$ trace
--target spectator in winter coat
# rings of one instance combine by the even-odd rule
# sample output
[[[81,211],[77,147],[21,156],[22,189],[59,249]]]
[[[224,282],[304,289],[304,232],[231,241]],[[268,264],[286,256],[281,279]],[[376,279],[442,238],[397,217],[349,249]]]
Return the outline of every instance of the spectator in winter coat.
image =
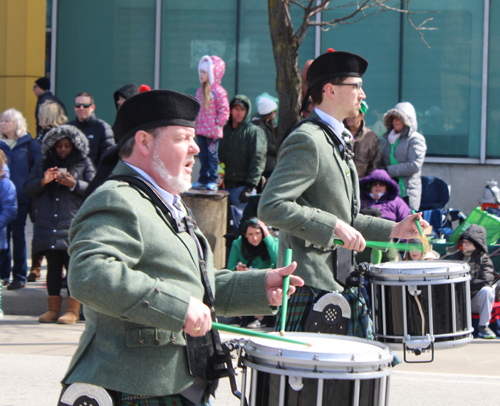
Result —
[[[37,134],[36,140],[41,144],[43,139],[44,135],[52,129],[60,125],[65,124],[69,121],[65,111],[60,105],[51,101],[47,101],[41,105],[39,111],[39,122],[41,129]]]
[[[420,206],[421,194],[421,172],[427,148],[424,136],[417,132],[418,126],[415,109],[409,102],[403,102],[398,104],[384,115],[384,124],[387,130],[383,137],[386,143],[382,151],[382,165],[387,171],[390,176],[397,181],[400,188],[400,195],[408,204],[411,209],[418,211]]]
[[[243,210],[253,191],[260,181],[265,166],[267,146],[266,137],[260,128],[250,122],[251,114],[251,103],[247,96],[237,95],[230,101],[230,117],[223,130],[223,137],[220,141],[219,150],[219,160],[225,164],[225,183],[226,189],[229,193],[229,201],[231,205]]]
[[[489,327],[491,312],[495,298],[495,291],[492,287],[495,277],[499,276],[494,270],[493,264],[491,260],[488,256],[488,249],[486,241],[486,231],[484,227],[473,224],[457,239],[457,245],[450,250],[451,257],[447,255],[447,259],[462,261],[468,263],[471,269],[471,280],[470,285],[472,298],[471,301],[472,312],[479,313],[479,327],[478,336],[482,338],[491,339],[497,337]]]
[[[59,317],[61,302],[60,292],[62,279],[61,274],[64,267],[69,270],[69,256],[67,252],[69,244],[68,236],[71,223],[77,212],[83,200],[83,195],[89,182],[94,178],[95,171],[91,161],[87,156],[89,151],[87,138],[82,132],[73,126],[67,125],[61,125],[48,132],[43,140],[42,149],[44,156],[37,160],[23,189],[27,195],[37,199],[37,214],[34,226],[33,247],[34,252],[46,252],[47,266],[48,312],[39,317],[39,323],[50,323],[57,322],[61,324],[76,323],[79,319],[79,312],[80,304],[68,294],[65,315]]]
[[[196,120],[196,125],[195,129],[197,143],[200,149],[199,157],[201,166],[199,179],[193,186],[194,189],[205,189],[214,191],[217,190],[218,149],[219,141],[223,136],[223,128],[229,117],[229,104],[226,90],[221,85],[221,81],[225,71],[225,64],[223,60],[216,56],[211,56],[205,55],[200,60],[198,66],[198,70],[201,87],[197,90],[196,97],[201,104],[201,108]]]
[[[17,217],[17,196],[15,187],[8,177],[4,169],[7,168],[6,164],[6,157],[4,152],[0,149],[0,250],[5,250],[8,248],[7,233],[7,225]],[[0,275],[2,278],[1,282],[4,286],[8,284],[8,278],[3,280],[3,275]]]
[[[358,177],[362,178],[368,175],[380,165],[380,161],[381,143],[377,135],[365,125],[364,116],[368,109],[368,106],[363,99],[360,108],[355,116],[346,118],[343,123],[353,136],[354,140],[353,150],[354,154],[354,161],[358,173]]]
[[[398,185],[388,174],[384,169],[378,169],[373,171],[370,175],[359,180],[360,186],[361,209],[372,207],[379,209],[381,213],[381,217],[389,220],[399,222],[411,214],[410,209],[404,200],[399,196],[400,190]]]
[[[9,242],[12,236],[13,252],[13,265],[11,269],[11,252],[10,247],[2,252],[0,260],[0,272],[4,280],[9,278],[12,270],[13,279],[6,289],[13,290],[23,288],[26,282],[27,268],[27,255],[25,233],[25,226],[27,217],[30,210],[31,200],[23,191],[23,186],[34,163],[41,155],[40,145],[27,132],[27,122],[20,112],[14,109],[8,109],[2,113],[0,121],[2,135],[1,148],[6,153],[10,174],[10,178],[16,187],[18,210],[17,216],[8,227],[7,241]]]
[[[33,91],[38,98],[36,107],[35,112],[35,117],[37,124],[36,133],[37,135],[41,132],[43,127],[39,120],[40,108],[45,102],[49,101],[58,105],[63,111],[65,116],[68,116],[64,105],[56,96],[51,93],[50,88],[50,80],[45,77],[41,77],[35,81],[33,87]]]
[[[94,113],[96,108],[93,97],[89,94],[84,92],[78,94],[75,99],[74,110],[77,118],[69,123],[70,124],[76,127],[84,133],[88,140],[89,146],[89,156],[95,167],[99,163],[103,154],[107,149],[115,144],[113,132],[109,124],[104,121],[97,118]]]

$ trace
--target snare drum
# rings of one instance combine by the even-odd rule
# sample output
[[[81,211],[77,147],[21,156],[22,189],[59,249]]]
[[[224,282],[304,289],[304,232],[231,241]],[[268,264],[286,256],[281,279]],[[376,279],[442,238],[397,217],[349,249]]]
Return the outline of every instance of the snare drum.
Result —
[[[369,272],[372,290],[372,308],[375,334],[379,339],[393,349],[400,350],[404,348],[418,351],[429,348],[430,344],[437,349],[460,347],[469,343],[472,339],[470,280],[470,269],[468,264],[456,261],[409,261],[385,263],[370,266]]]
[[[352,406],[377,406],[388,405],[390,376],[392,368],[393,355],[386,345],[365,339],[326,334],[287,332],[284,337],[311,343],[311,347],[257,338],[253,338],[245,343],[240,358],[240,364],[243,368],[242,381],[242,406],[246,397],[247,376],[246,369],[251,368],[250,383],[250,405],[269,406],[321,405]]]

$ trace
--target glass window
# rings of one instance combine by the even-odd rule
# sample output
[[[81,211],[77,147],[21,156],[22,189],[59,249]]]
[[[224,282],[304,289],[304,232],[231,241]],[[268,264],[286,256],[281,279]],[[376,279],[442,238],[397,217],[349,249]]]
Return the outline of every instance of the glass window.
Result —
[[[427,138],[427,156],[439,156],[480,158],[482,52],[483,14],[483,2],[464,0],[456,0],[452,2],[444,0],[423,0],[411,3],[414,10],[440,10],[440,13],[412,15],[415,25],[432,16],[433,20],[426,24],[436,27],[437,31],[424,31],[425,38],[432,48],[428,49],[413,28],[404,23],[403,80],[402,99],[413,104],[417,112],[419,131]]]
[[[500,17],[500,3],[496,2],[490,2],[490,22],[489,31],[490,35],[489,39],[488,96],[487,132],[486,158],[500,159],[500,25],[496,23]]]
[[[200,85],[198,74],[198,63],[203,55],[216,55],[223,59],[226,64],[225,74],[221,84],[231,98],[235,90],[235,76],[236,64],[235,60],[236,38],[236,2],[230,2],[222,0],[207,1],[197,0],[186,2],[174,0],[163,0],[162,19],[160,87],[166,89],[170,89],[190,94],[194,96]]]
[[[112,124],[116,114],[113,98],[113,93],[119,88],[128,83],[140,84],[144,83],[153,86],[154,74],[154,57],[156,0],[128,0],[112,1],[88,0],[84,2],[58,1],[58,8],[56,94],[67,106],[70,119],[75,118],[71,107],[76,94],[85,91],[93,95],[96,103],[96,116]]]

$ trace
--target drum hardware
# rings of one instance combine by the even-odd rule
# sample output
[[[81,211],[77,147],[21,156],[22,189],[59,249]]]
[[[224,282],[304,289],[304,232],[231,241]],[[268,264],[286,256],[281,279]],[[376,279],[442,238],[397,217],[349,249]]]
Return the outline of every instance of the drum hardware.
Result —
[[[311,332],[347,335],[349,327],[349,320],[351,316],[351,310],[348,301],[340,294],[336,292],[331,292],[322,296],[313,306],[308,315],[303,329],[307,332]]]
[[[423,337],[414,337],[406,336],[403,342],[404,361],[407,363],[431,363],[434,359],[434,338],[428,334]],[[430,351],[431,355],[430,360],[408,361],[407,358],[407,353],[413,352],[416,356],[420,356],[422,353]]]
[[[399,262],[371,265],[369,272],[372,295],[371,299],[374,330],[378,340],[385,343],[392,349],[405,351],[405,361],[407,363],[406,352],[412,352],[419,355],[425,352],[431,352],[431,361],[418,361],[422,362],[431,362],[434,357],[434,349],[456,348],[467,344],[472,340],[472,324],[470,316],[470,270],[467,264],[454,261],[437,261],[415,261]]]

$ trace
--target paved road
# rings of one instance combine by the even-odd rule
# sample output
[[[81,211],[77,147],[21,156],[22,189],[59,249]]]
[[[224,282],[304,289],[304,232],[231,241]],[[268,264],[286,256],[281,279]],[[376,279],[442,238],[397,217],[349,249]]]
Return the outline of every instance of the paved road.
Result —
[[[84,327],[84,322],[73,325],[39,324],[35,316],[21,316],[7,315],[0,323],[0,406],[56,406],[60,388],[59,382],[66,370]],[[500,340],[476,340],[464,348],[437,351],[434,362],[427,364],[402,364],[395,367],[392,374],[390,390],[390,404],[409,406],[451,405],[456,406],[464,405],[493,406],[500,405]],[[227,380],[223,380],[218,391],[218,398],[213,402],[213,406],[235,406],[240,404],[230,392]],[[223,333],[223,341],[235,338],[232,334]]]

